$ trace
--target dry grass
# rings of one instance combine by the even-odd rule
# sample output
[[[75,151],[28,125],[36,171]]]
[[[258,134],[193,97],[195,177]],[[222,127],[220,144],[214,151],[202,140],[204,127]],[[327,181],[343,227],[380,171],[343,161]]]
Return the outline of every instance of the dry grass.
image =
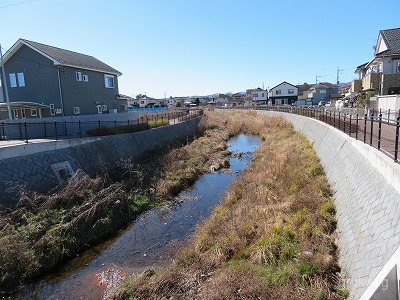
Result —
[[[344,299],[339,294],[335,278],[338,270],[337,257],[333,234],[336,226],[334,207],[329,186],[322,168],[316,155],[311,146],[304,137],[294,131],[289,123],[279,118],[257,116],[255,112],[224,113],[208,112],[204,128],[227,129],[231,136],[242,132],[261,135],[264,142],[255,155],[253,164],[244,173],[240,180],[233,184],[224,200],[214,211],[211,217],[198,227],[196,234],[184,249],[177,255],[175,264],[157,274],[145,274],[137,279],[132,278],[116,289],[109,295],[109,299]]]
[[[140,213],[159,202],[165,201],[193,182],[198,175],[208,170],[210,164],[221,160],[228,154],[224,142],[228,137],[227,130],[207,130],[204,135],[185,145],[171,150],[167,154],[151,153],[150,157],[138,162],[132,160],[122,161],[117,171],[121,173],[117,181],[112,181],[106,172],[101,176],[93,178],[81,173],[62,188],[53,191],[45,195],[20,190],[20,201],[15,209],[0,212],[0,290],[16,288],[19,284],[42,274],[71,256],[111,235]]]

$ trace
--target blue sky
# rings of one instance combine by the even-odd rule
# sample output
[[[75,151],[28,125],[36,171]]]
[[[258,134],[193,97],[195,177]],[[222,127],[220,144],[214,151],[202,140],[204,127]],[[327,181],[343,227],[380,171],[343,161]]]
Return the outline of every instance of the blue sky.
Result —
[[[359,65],[371,59],[379,30],[400,27],[400,0],[382,0],[378,2],[370,0],[293,1],[231,0],[117,0],[112,1],[94,0],[0,0],[0,19],[3,25],[0,31],[0,41],[4,53],[20,38],[26,39],[94,56],[122,72],[119,78],[120,93],[132,96],[141,93],[153,97],[185,96],[244,91],[249,88],[263,87],[270,88],[284,81],[294,84],[315,82],[317,74],[320,81],[336,82],[337,68],[341,68],[340,82],[347,82],[355,78],[354,69]]]

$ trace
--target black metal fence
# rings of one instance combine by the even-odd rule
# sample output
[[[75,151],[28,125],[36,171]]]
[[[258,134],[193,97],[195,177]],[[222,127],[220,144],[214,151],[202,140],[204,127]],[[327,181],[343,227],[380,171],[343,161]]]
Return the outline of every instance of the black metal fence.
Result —
[[[122,132],[127,133],[136,131],[136,128],[149,128],[170,125],[191,120],[203,114],[202,110],[197,109],[195,110],[184,110],[166,111],[140,114],[137,119],[124,121],[106,121],[102,120],[81,122],[55,121],[32,122],[26,121],[16,123],[0,122],[0,140],[21,140],[27,143],[33,139],[52,139],[59,140],[59,139],[88,137],[90,132],[96,132],[92,135],[102,135],[101,132],[107,132],[107,134],[117,134]],[[123,131],[119,130],[122,126],[126,129]]]
[[[399,140],[400,118],[400,112],[385,113],[373,109],[364,110],[364,114],[352,114],[351,111],[345,111],[322,108],[312,108],[289,106],[285,107],[271,106],[266,107],[256,107],[257,110],[266,110],[277,111],[301,115],[319,120],[340,130],[352,137],[365,143],[381,151],[399,163]]]

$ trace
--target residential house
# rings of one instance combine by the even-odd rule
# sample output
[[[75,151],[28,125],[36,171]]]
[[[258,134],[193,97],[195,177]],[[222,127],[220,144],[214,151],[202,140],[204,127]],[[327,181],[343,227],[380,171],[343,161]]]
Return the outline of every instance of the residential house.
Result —
[[[381,30],[379,33],[376,45],[373,59],[366,64],[357,67],[355,73],[359,73],[359,81],[361,79],[362,91],[372,91],[377,95],[387,95],[400,94],[400,28],[395,28],[393,29]]]
[[[300,85],[296,85],[296,86],[298,89],[298,100],[294,103],[297,105],[305,105],[309,104],[307,101],[309,89],[313,86],[305,82],[304,84]]]
[[[347,83],[344,84],[340,85],[339,84],[338,91],[338,92],[342,98],[347,97],[349,97],[351,94],[351,86],[352,86],[351,82]]]
[[[298,87],[289,83],[285,81],[281,83],[274,87],[269,90],[269,103],[272,105],[291,105],[295,103],[298,99]]]
[[[243,104],[245,100],[245,95],[242,93],[239,92],[232,95],[230,100],[229,101],[229,105],[234,106],[238,106],[243,105]]]
[[[140,109],[141,108],[147,108],[157,106],[159,105],[158,101],[155,98],[149,97],[145,95],[138,99]]]
[[[91,56],[23,39],[19,39],[3,56],[3,66],[6,78],[2,78],[2,85],[3,93],[6,86],[13,119],[45,117],[54,116],[69,116],[83,114],[99,114],[120,111],[126,103],[126,99],[118,98],[118,77],[121,73],[103,62]],[[8,112],[7,103],[0,103],[0,119],[8,119]]]
[[[267,104],[268,98],[268,91],[260,88],[258,86],[258,88],[251,90],[251,94],[252,104],[255,105]]]
[[[222,105],[227,104],[228,104],[228,103],[231,98],[231,97],[225,94],[215,94],[217,95],[213,96],[212,101],[213,103]]]
[[[321,101],[326,103],[332,100],[335,100],[341,97],[338,93],[338,86],[334,84],[332,84],[328,82],[321,82],[311,87],[308,94],[308,101],[309,101],[314,105],[318,105]]]

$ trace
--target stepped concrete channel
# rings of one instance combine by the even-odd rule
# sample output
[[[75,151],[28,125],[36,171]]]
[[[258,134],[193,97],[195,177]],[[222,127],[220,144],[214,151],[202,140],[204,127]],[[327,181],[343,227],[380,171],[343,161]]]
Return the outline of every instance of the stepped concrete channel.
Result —
[[[27,144],[23,143],[6,147],[8,142],[3,142],[0,146],[0,205],[9,206],[15,204],[17,192],[24,185],[28,190],[44,192],[56,187],[64,182],[66,178],[73,177],[79,169],[93,176],[101,172],[103,168],[113,167],[123,159],[128,159],[137,157],[148,151],[167,146],[178,140],[185,140],[194,134],[195,129],[201,119],[200,117],[189,121],[129,134],[124,134],[112,136],[82,138],[59,140],[46,140],[32,141]]]
[[[293,124],[295,130],[306,136],[312,144],[318,155],[333,189],[337,213],[338,229],[339,262],[350,293],[350,299],[399,299],[398,285],[400,260],[400,165],[376,149],[367,145],[320,121],[302,116],[286,113],[263,111],[258,111],[259,114],[282,116]]]

